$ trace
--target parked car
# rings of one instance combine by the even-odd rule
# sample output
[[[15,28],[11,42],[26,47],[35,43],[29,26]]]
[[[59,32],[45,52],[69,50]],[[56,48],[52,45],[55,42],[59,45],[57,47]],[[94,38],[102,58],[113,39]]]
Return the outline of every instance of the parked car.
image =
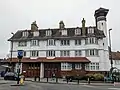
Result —
[[[18,80],[18,77],[16,73],[12,72],[7,72],[4,76],[4,80]]]
[[[5,71],[1,71],[1,74],[0,72],[1,77],[4,77],[5,73]]]

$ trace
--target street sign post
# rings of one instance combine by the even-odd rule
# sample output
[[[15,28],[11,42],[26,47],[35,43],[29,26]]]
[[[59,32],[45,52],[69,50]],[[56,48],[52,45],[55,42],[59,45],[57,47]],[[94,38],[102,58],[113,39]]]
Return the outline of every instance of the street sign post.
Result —
[[[17,55],[18,59],[18,68],[19,66],[18,71],[18,77],[17,84],[19,84],[20,79],[19,78],[20,72],[20,68],[21,60],[23,57],[23,50],[18,50],[18,57]]]

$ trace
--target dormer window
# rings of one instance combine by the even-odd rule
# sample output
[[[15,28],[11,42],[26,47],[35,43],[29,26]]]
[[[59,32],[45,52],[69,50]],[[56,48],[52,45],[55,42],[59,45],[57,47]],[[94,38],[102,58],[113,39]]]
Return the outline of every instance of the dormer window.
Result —
[[[52,31],[50,30],[46,30],[46,36],[51,36],[52,35]]]
[[[79,28],[75,29],[75,35],[81,35],[81,30],[82,29]]]
[[[63,36],[67,36],[67,30],[63,30],[61,31]]]
[[[90,27],[88,29],[88,33],[94,33],[94,28]]]
[[[28,37],[28,33],[29,32],[25,31],[23,32],[22,33],[23,38],[24,37]]]
[[[33,34],[33,36],[39,36],[39,31],[34,31]]]

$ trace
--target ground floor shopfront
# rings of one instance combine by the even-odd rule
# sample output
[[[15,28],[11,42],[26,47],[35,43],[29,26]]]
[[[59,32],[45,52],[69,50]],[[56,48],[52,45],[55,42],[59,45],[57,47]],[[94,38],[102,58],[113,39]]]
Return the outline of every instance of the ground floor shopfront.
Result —
[[[59,63],[47,62],[48,63],[44,62],[46,63],[41,62],[43,63],[36,62],[38,63],[20,63],[22,64],[21,67],[21,73],[23,73],[25,77],[33,77],[37,76],[38,77],[40,76],[41,78],[48,77],[52,77],[54,73],[56,77],[63,77],[69,75],[84,75],[86,73],[85,68],[85,63],[78,63],[80,64],[76,63],[61,63],[57,62]],[[17,71],[16,65],[15,65],[14,70]],[[18,63],[14,63],[16,64]],[[63,64],[65,65],[62,65]]]
[[[63,77],[69,75],[83,75],[87,73],[88,71],[87,72],[85,67],[86,65],[87,64],[91,62],[86,58],[84,57],[62,57],[64,58],[59,57],[59,58],[50,59],[46,58],[41,58],[33,59],[27,58],[23,58],[21,61],[20,69],[21,73],[25,75],[25,77],[33,77],[37,76],[42,78],[47,77],[52,77],[54,73],[56,77]],[[18,62],[17,64],[18,60],[14,58],[12,60],[12,64],[14,68],[14,71],[17,72],[18,66]]]

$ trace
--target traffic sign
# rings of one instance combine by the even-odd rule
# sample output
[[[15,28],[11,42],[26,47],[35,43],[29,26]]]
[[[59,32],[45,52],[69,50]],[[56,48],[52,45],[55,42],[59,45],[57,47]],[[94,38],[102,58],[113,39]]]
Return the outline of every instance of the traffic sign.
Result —
[[[23,50],[18,50],[18,57],[17,55],[18,59],[22,59],[23,55]]]

